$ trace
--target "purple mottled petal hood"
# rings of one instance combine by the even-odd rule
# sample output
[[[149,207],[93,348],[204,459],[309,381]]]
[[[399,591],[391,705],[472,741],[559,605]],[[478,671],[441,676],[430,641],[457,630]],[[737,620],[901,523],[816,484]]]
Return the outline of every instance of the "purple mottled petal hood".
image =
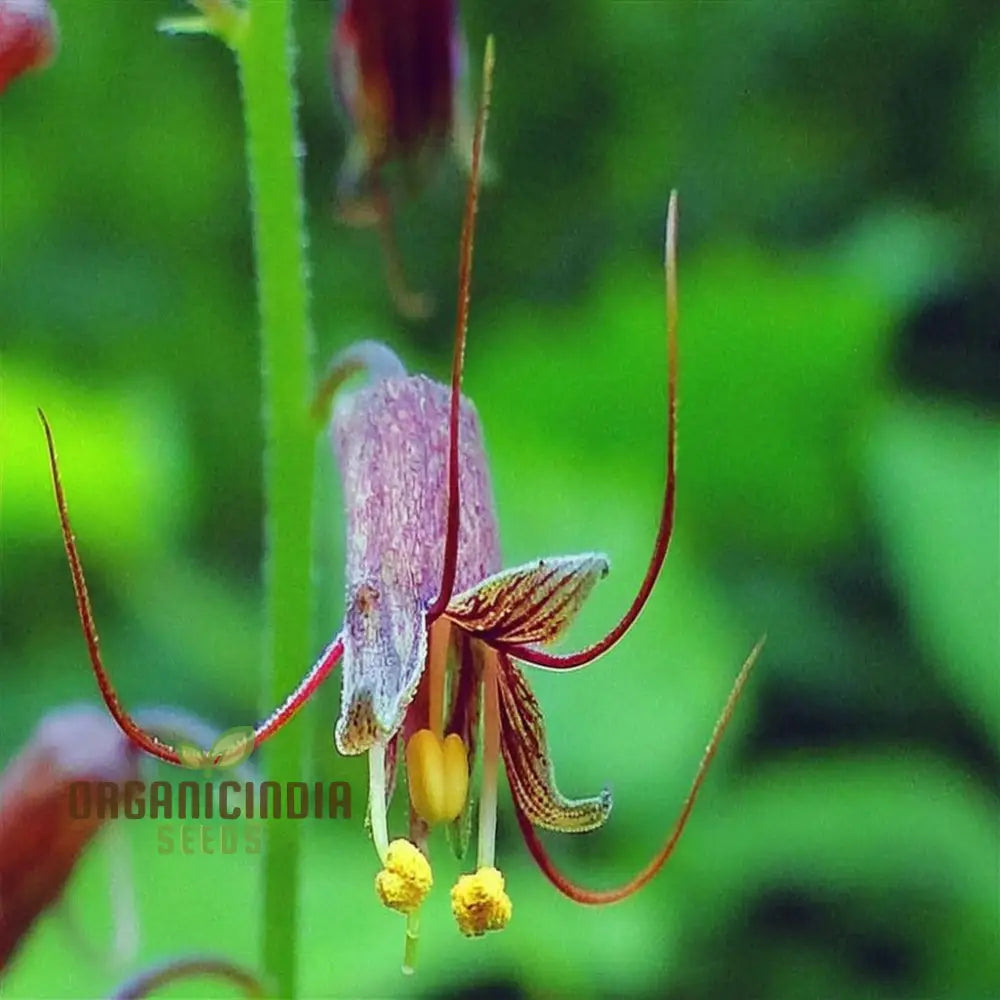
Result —
[[[344,753],[363,753],[380,734],[384,738],[397,731],[423,672],[427,650],[426,611],[437,595],[442,575],[447,506],[448,389],[420,375],[383,378],[338,400],[330,431],[340,468],[346,509],[347,553],[342,709],[336,732],[337,748]],[[497,522],[480,426],[472,403],[463,396],[460,423],[460,521],[456,591],[466,590],[500,569]]]

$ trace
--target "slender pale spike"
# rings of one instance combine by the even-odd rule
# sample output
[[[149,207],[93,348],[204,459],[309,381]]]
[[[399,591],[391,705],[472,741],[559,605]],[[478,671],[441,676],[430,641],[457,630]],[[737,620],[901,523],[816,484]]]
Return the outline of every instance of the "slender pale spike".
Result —
[[[114,928],[112,956],[116,966],[125,967],[134,961],[139,949],[139,920],[136,903],[136,888],[132,862],[132,845],[121,823],[112,823],[109,832],[108,853],[110,903]]]
[[[482,778],[478,827],[478,867],[494,867],[497,812],[497,783],[500,742],[500,719],[498,689],[498,655],[493,649],[486,649],[484,656],[483,680],[484,690],[484,739]]]
[[[388,838],[386,800],[385,743],[377,738],[369,751],[369,808],[373,840],[381,863],[385,866],[389,843]]]
[[[415,972],[418,950],[420,926],[419,910],[407,915],[404,943],[404,953],[401,970],[406,975],[411,975]]]

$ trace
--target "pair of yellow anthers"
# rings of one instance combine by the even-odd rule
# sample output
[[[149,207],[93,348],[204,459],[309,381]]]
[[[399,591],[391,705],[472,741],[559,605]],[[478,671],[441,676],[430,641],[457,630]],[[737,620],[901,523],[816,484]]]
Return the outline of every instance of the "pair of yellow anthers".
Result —
[[[462,815],[469,793],[468,749],[459,733],[444,734],[444,705],[446,665],[451,625],[445,619],[431,625],[427,675],[428,719],[430,726],[413,733],[406,746],[406,764],[411,804],[415,812],[430,826],[452,822]],[[512,914],[512,905],[504,887],[504,877],[494,865],[499,747],[499,713],[496,657],[491,651],[483,657],[483,763],[479,805],[477,872],[461,876],[451,891],[451,907],[460,931],[468,937],[505,928]],[[373,837],[383,868],[376,877],[375,888],[384,905],[408,916],[404,968],[412,968],[418,933],[418,912],[433,883],[430,865],[422,850],[408,839],[388,840],[386,809],[385,744],[379,740],[369,751],[370,775],[369,802]]]
[[[416,813],[431,826],[452,821],[462,814],[467,799],[469,778],[467,749],[460,736],[454,733],[444,737],[430,729],[421,729],[410,738],[405,752],[411,802]],[[383,868],[375,878],[376,891],[384,905],[413,918],[434,884],[428,859],[414,843],[402,838],[388,843],[385,812],[384,745],[377,745],[370,750],[372,830]],[[493,864],[493,831],[495,827],[496,779],[484,787],[480,813],[480,837],[479,866],[475,873],[462,875],[451,891],[452,910],[461,932],[469,937],[505,927],[512,913],[512,904],[505,891],[503,876]],[[490,836],[482,837],[484,820]]]
[[[494,866],[482,866],[475,873],[462,875],[451,890],[451,906],[460,931],[467,936],[480,936],[489,931],[504,929],[512,914],[512,904],[505,891],[503,875]],[[433,884],[430,866],[422,852],[409,840],[397,839],[388,846],[383,868],[376,877],[376,890],[383,904],[410,917],[418,911]]]

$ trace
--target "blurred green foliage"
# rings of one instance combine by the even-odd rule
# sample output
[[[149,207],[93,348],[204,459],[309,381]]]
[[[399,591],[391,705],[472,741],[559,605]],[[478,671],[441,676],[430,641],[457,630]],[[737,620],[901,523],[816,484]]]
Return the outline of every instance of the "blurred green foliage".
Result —
[[[998,313],[1000,258],[1000,14],[989,2],[657,3],[516,3],[463,5],[472,53],[492,30],[499,55],[490,154],[499,174],[483,199],[467,371],[489,443],[507,561],[593,548],[609,552],[614,571],[589,602],[574,639],[596,636],[630,599],[649,554],[661,482],[664,397],[661,232],[668,189],[681,190],[681,391],[678,531],[662,584],[626,643],[587,672],[531,675],[547,716],[560,782],[569,794],[613,786],[617,807],[605,831],[555,843],[555,855],[584,882],[607,886],[629,875],[657,845],[678,806],[740,658],[763,630],[770,634],[764,657],[680,849],[666,871],[638,897],[603,911],[579,908],[559,896],[528,861],[510,812],[502,812],[498,851],[516,911],[507,932],[473,943],[458,938],[445,899],[459,866],[435,843],[436,888],[424,910],[421,971],[411,982],[397,973],[403,926],[371,894],[375,858],[363,825],[364,767],[333,752],[334,682],[297,723],[313,731],[315,775],[351,779],[356,795],[352,822],[309,824],[302,910],[302,981],[306,996],[471,995],[492,985],[514,995],[966,998],[1000,996],[998,788],[1000,741]],[[208,39],[158,37],[153,23],[179,7],[90,1],[58,5],[63,49],[51,70],[12,85],[0,108],[2,401],[2,759],[12,756],[51,707],[96,696],[74,614],[35,406],[51,419],[108,664],[128,705],[178,704],[228,727],[255,716],[260,663],[261,445],[254,292],[237,84],[228,52]],[[432,291],[440,309],[425,325],[401,324],[385,297],[376,238],[335,224],[331,196],[345,137],[331,105],[326,61],[331,6],[310,0],[296,9],[317,363],[361,335],[389,341],[415,369],[446,375],[463,179],[451,162],[399,214],[400,240],[414,286]],[[258,879],[255,857],[159,855],[152,824],[128,825],[141,921],[141,964],[181,952],[219,952],[255,964]],[[94,996],[125,975],[78,948],[56,912],[41,921],[2,984],[9,997]],[[339,624],[342,545],[338,487],[322,440],[316,583],[316,652]],[[88,854],[63,904],[93,942],[108,936],[107,861],[99,847]]]

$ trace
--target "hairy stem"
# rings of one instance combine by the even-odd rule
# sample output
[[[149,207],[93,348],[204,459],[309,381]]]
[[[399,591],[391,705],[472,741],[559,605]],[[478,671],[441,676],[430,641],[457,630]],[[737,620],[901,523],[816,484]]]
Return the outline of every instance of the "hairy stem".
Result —
[[[303,664],[309,663],[310,537],[314,442],[307,408],[311,384],[306,260],[300,170],[297,153],[290,0],[249,0],[249,20],[236,48],[242,86],[261,328],[261,357],[265,446],[265,545],[264,568],[266,638],[262,700],[267,712],[296,686]],[[273,821],[265,825],[263,919],[260,964],[281,997],[296,995],[296,942],[298,934],[299,824]],[[265,752],[264,769],[267,780],[286,781],[300,778],[304,741],[301,726],[290,726],[275,736]]]

